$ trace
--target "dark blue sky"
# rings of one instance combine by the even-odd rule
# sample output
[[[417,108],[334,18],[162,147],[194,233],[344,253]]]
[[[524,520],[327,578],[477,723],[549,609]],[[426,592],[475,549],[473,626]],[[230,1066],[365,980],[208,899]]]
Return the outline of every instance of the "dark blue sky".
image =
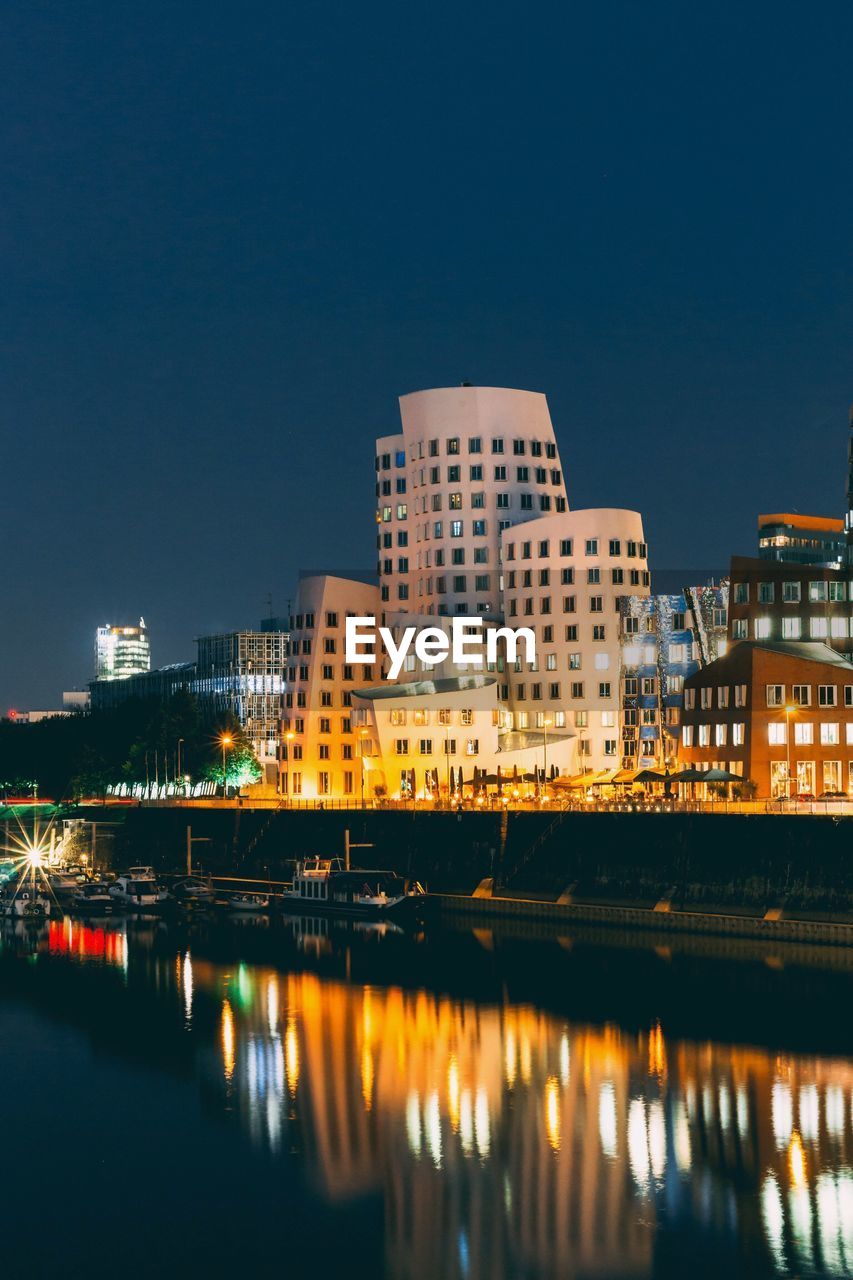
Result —
[[[850,6],[629,4],[304,4],[79,0],[72,4],[6,6],[0,72],[0,277],[3,612],[0,628],[0,707],[57,705],[61,689],[90,678],[95,624],[147,616],[157,664],[193,656],[195,634],[257,621],[269,591],[282,612],[299,567],[372,564],[373,435],[396,429],[398,393],[465,380],[546,391],[560,442],[572,505],[635,505],[644,512],[653,565],[716,567],[753,548],[758,510],[843,511],[847,403],[853,399]]]

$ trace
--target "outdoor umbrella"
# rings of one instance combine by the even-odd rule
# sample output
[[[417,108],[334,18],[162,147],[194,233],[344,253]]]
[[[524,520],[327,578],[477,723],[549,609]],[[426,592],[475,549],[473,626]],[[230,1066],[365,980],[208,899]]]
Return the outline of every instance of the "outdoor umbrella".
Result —
[[[729,782],[742,781],[741,776],[724,769],[714,768],[709,768],[702,776],[702,780],[708,782]]]
[[[634,781],[642,783],[645,782],[651,782],[666,781],[665,775],[654,770],[650,769],[643,769],[636,774]]]
[[[673,776],[671,780],[678,783],[687,782],[700,782],[706,780],[707,772],[699,770],[694,767],[687,767],[679,773]]]

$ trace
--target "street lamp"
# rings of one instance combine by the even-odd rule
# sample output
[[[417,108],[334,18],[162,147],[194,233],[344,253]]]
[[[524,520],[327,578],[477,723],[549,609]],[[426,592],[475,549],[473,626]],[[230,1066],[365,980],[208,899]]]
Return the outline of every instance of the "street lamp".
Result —
[[[233,739],[231,735],[227,733],[223,733],[219,740],[222,751],[223,787],[223,796],[227,796],[226,750],[233,745]]]
[[[288,731],[285,735],[285,740],[286,744],[285,749],[286,773],[286,788],[287,804],[289,808],[291,803],[290,798],[290,745],[294,739],[295,735],[294,731]]]
[[[368,732],[367,728],[362,727],[359,732],[360,782],[361,809],[364,809],[365,768],[364,764],[365,750],[365,738]]]
[[[790,732],[790,715],[797,710],[796,704],[790,703],[786,703],[784,708],[786,724],[786,797],[790,802],[791,796],[791,755]]]
[[[182,773],[182,753],[181,749],[184,744],[184,738],[178,738],[177,743],[176,779],[180,777]]]
[[[548,728],[553,722],[546,717],[543,721],[543,795],[547,796],[547,734]]]

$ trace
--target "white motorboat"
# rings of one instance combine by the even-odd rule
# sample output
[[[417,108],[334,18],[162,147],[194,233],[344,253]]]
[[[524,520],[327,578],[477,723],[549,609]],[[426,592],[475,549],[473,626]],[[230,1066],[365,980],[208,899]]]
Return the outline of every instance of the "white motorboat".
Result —
[[[72,897],[79,890],[81,882],[78,874],[66,869],[58,868],[47,871],[47,879],[53,894],[57,897]]]
[[[161,907],[168,901],[170,896],[166,890],[159,886],[153,875],[141,877],[133,873],[141,869],[135,868],[119,876],[109,887],[109,894],[115,902],[128,907],[156,909]]]
[[[2,900],[2,914],[7,918],[21,920],[39,921],[48,918],[51,913],[51,900],[48,894],[31,887],[23,887]]]
[[[268,893],[242,892],[231,893],[229,900],[229,907],[231,911],[248,912],[260,912],[268,910],[270,905],[270,897]]]
[[[172,892],[176,899],[185,905],[209,905],[215,900],[215,893],[210,884],[194,876],[190,876],[173,884]]]
[[[114,900],[110,893],[110,886],[106,881],[92,880],[79,885],[71,900],[72,906],[77,911],[106,914],[112,912],[114,905]]]

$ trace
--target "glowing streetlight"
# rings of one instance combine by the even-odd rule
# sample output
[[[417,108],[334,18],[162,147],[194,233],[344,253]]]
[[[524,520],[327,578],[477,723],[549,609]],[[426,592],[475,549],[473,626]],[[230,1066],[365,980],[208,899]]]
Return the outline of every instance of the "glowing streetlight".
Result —
[[[222,752],[223,786],[223,796],[227,796],[226,750],[232,746],[233,738],[231,734],[227,733],[223,733],[219,740]]]
[[[290,758],[291,744],[296,736],[293,730],[286,732],[285,736],[286,784],[287,805],[290,805]]]
[[[790,715],[798,709],[795,703],[786,703],[784,708],[786,725],[786,797],[790,802],[791,796],[791,756],[790,733]]]
[[[543,794],[546,794],[547,782],[547,737],[548,727],[554,722],[546,717],[543,722]]]
[[[365,752],[365,738],[368,732],[367,728],[361,728],[359,732],[360,762],[360,782],[361,808],[364,809],[365,766],[364,762]]]

